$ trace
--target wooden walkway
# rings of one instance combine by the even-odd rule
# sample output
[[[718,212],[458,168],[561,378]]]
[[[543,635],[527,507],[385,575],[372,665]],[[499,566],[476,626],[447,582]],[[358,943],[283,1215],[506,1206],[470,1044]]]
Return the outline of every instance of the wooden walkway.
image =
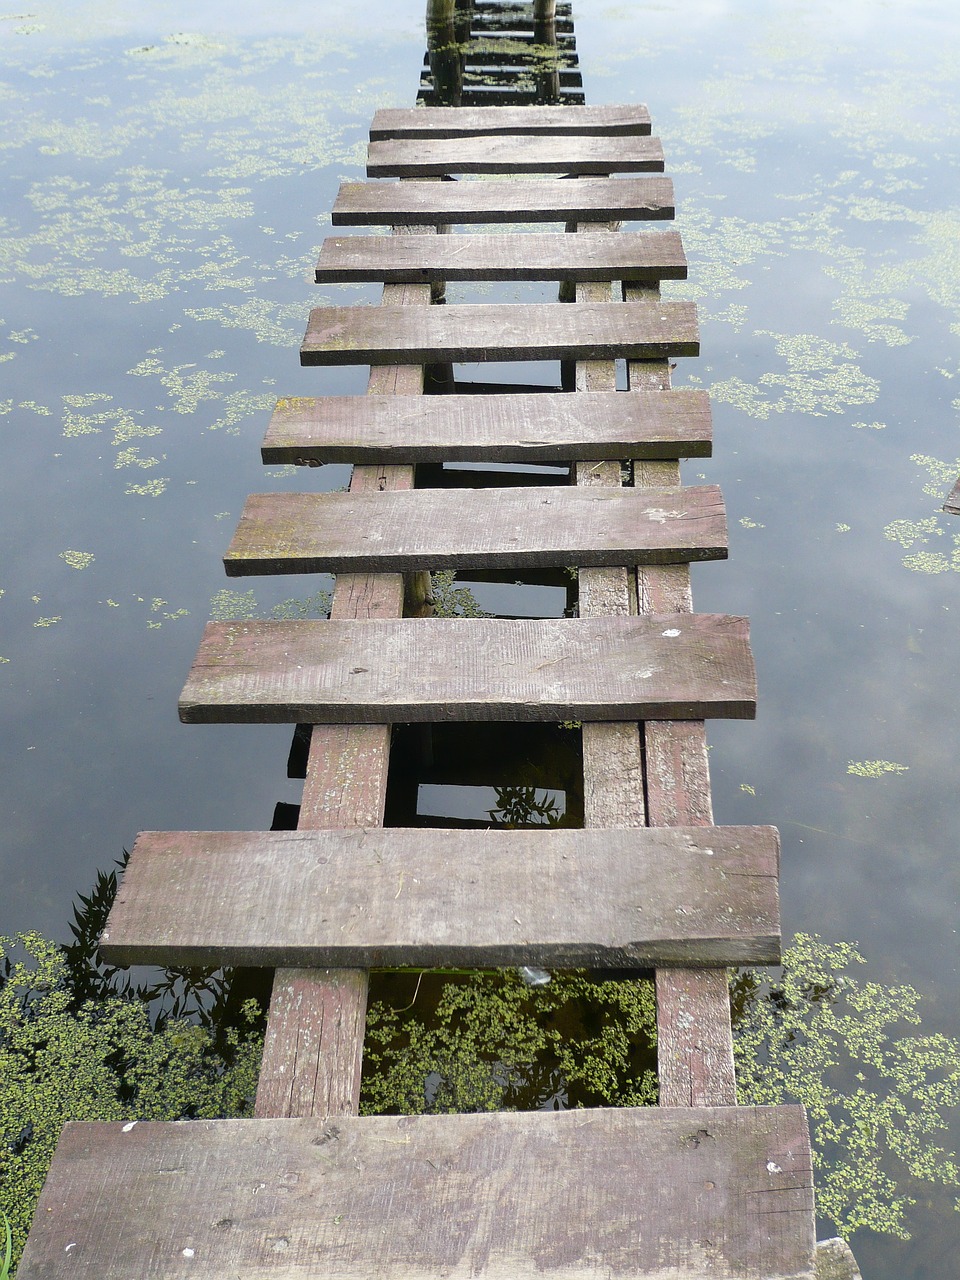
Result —
[[[811,1156],[802,1109],[737,1107],[726,964],[779,960],[778,843],[774,829],[713,827],[704,716],[753,716],[756,692],[745,619],[692,613],[689,562],[726,554],[722,500],[714,487],[681,488],[678,459],[710,451],[709,405],[703,393],[670,390],[670,358],[697,350],[692,307],[659,302],[659,282],[686,270],[674,234],[618,234],[610,219],[668,216],[667,180],[625,178],[650,127],[645,107],[379,111],[372,126],[371,163],[392,172],[464,173],[466,159],[512,173],[543,173],[544,155],[562,157],[563,172],[605,176],[465,183],[344,184],[334,210],[337,223],[394,222],[393,236],[328,241],[317,268],[318,280],[384,280],[381,307],[324,308],[310,314],[303,363],[370,363],[368,396],[281,400],[263,442],[265,462],[355,461],[349,493],[252,496],[226,557],[228,573],[336,572],[331,621],[209,623],[179,704],[184,721],[286,721],[313,726],[298,831],[145,833],[139,837],[102,941],[106,957],[120,963],[256,965],[276,969],[255,1119],[184,1124],[67,1125],[20,1269],[20,1280],[226,1277],[542,1280],[813,1280],[815,1269]],[[656,970],[659,1108],[358,1118],[368,968],[381,965],[484,967],[523,964]],[[382,828],[393,722],[582,720],[585,827],[581,830],[461,831]],[[523,621],[429,618],[429,570],[448,565],[508,569],[577,564],[580,617]],[[571,392],[424,396],[424,364],[495,358],[570,361]],[[453,459],[569,462],[572,486],[414,491],[415,464]],[[444,279],[522,279],[562,280],[570,305],[434,306]],[[571,234],[439,235],[449,222],[494,221],[565,221]],[[616,360],[625,360],[630,391],[616,391]]]

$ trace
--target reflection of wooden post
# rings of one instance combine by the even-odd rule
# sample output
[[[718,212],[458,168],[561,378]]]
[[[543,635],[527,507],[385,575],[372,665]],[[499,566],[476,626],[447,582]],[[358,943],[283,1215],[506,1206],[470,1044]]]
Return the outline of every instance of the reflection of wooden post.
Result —
[[[440,104],[450,106],[460,106],[462,97],[462,63],[456,28],[457,10],[456,0],[427,0],[426,25],[428,60],[437,99]]]
[[[537,102],[544,104],[553,104],[559,101],[559,69],[556,54],[557,43],[556,22],[556,0],[533,0],[534,26],[534,37],[537,60],[542,60],[542,65],[538,67],[536,78]],[[548,56],[547,49],[552,51]]]

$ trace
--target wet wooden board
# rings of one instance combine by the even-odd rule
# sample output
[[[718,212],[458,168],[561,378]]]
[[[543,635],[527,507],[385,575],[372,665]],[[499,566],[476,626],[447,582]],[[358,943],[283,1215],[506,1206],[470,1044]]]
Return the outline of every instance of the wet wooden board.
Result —
[[[710,456],[713,431],[708,393],[684,390],[671,392],[523,393],[484,396],[467,394],[424,397],[345,396],[287,398],[278,401],[261,448],[264,463],[296,464],[410,462],[509,462],[558,463],[574,459],[666,458]]]
[[[641,178],[586,178],[574,182],[559,178],[451,182],[439,184],[426,182],[378,183],[348,182],[340,185],[331,216],[332,225],[427,225],[510,222],[593,221],[672,219],[675,213],[673,184],[669,178],[654,176]]]
[[[597,175],[619,173],[661,173],[664,168],[664,155],[659,137],[535,137],[514,135],[487,135],[448,139],[390,139],[372,142],[368,145],[366,171],[370,178],[420,178],[453,174],[532,174]]]
[[[497,619],[366,619],[362,621],[233,621],[208,623],[180,701],[180,718],[185,722],[377,723],[490,720],[509,721],[700,719],[710,716],[749,718],[755,714],[755,675],[745,619],[719,615],[505,621]]]
[[[599,136],[649,135],[651,131],[650,113],[644,104],[625,106],[601,106],[581,107],[543,106],[524,108],[476,108],[440,107],[421,109],[378,109],[374,115],[369,136],[372,141],[393,138],[438,139],[502,134]]]
[[[418,308],[345,306],[312,309],[300,351],[302,365],[370,364],[374,365],[525,360],[631,358],[636,359],[698,355],[699,339],[695,303],[654,301],[634,304],[600,303],[569,306],[557,303],[467,304]]]
[[[646,968],[665,963],[705,966],[779,962],[778,845],[776,830],[768,827],[730,827],[659,831],[374,829],[277,832],[151,832],[139,834],[100,944],[109,963],[272,967],[478,967],[529,965],[549,968]]]
[[[960,515],[960,479],[958,479],[944,504],[943,509],[947,513]]]
[[[67,1123],[58,1146],[18,1276],[20,1280],[306,1280],[375,1277],[379,1280],[610,1280],[702,1280],[706,1276],[756,1280],[813,1280],[814,1243],[810,1149],[802,1107],[682,1109],[631,1108],[522,1113],[119,1123]]]
[[[514,280],[634,281],[652,284],[663,279],[686,279],[687,265],[679,233],[671,231],[571,237],[565,233],[529,234],[474,234],[400,237],[352,235],[325,239],[315,271],[318,283]]]
[[[495,36],[481,36],[464,42],[460,47],[463,66],[506,66],[515,67],[525,73],[534,73],[557,66],[564,67],[579,66],[579,61],[574,40],[560,43],[545,56],[531,47],[532,41],[521,42],[516,39],[502,39]],[[429,54],[424,54],[423,63],[425,67],[429,67]]]
[[[327,572],[332,573],[510,567],[515,568],[677,563],[725,558],[728,544],[724,506],[718,486],[702,486],[645,491],[528,486],[454,491],[433,488],[391,493],[278,493],[249,495],[224,562],[227,575]]]

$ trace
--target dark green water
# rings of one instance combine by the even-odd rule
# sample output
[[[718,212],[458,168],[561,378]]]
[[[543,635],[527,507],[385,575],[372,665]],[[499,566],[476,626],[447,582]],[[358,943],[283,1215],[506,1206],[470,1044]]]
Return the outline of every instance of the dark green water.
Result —
[[[276,395],[363,391],[364,371],[300,370],[295,353],[307,311],[322,295],[308,280],[339,178],[359,176],[365,129],[376,106],[412,104],[424,47],[420,4],[366,4],[350,26],[340,5],[293,3],[268,19],[258,5],[101,5],[40,2],[25,16],[0,18],[0,158],[5,196],[0,222],[0,431],[2,502],[0,569],[0,801],[3,872],[0,929],[64,934],[73,896],[143,828],[262,828],[299,787],[285,777],[288,729],[180,727],[174,706],[205,618],[219,612],[309,612],[318,581],[227,583],[218,564],[249,491],[345,483],[343,468],[291,475],[261,468],[257,447]],[[958,175],[960,20],[942,3],[768,6],[736,2],[726,5],[575,5],[587,102],[648,101],[677,186],[691,281],[671,291],[700,303],[704,354],[677,369],[677,385],[699,379],[714,395],[717,456],[684,472],[723,485],[731,523],[731,561],[695,570],[696,608],[749,614],[762,689],[758,722],[710,728],[717,821],[776,823],[782,830],[784,929],[858,941],[876,982],[913,984],[923,993],[926,1028],[960,1035],[957,995],[960,523],[938,509],[960,466],[960,188]],[[878,1280],[941,1280],[954,1274],[959,1222],[946,1191],[914,1211],[910,1243],[864,1234],[855,1243],[865,1276]],[[548,587],[535,605],[478,587],[484,608],[558,613],[564,601]],[[375,295],[331,289],[332,302]]]

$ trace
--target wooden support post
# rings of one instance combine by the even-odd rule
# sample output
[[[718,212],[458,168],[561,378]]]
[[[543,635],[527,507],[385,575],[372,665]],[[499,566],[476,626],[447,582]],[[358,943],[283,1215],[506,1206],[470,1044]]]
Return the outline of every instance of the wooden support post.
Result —
[[[275,977],[255,1110],[258,1117],[356,1114],[358,1109],[368,985],[366,970],[277,970]],[[391,729],[382,725],[323,726],[313,727],[299,825],[309,829],[354,826],[383,826]],[[429,584],[416,574],[406,587],[401,574],[350,574],[337,577],[331,614],[333,618],[400,617],[406,593],[416,614],[428,611]],[[423,367],[418,365],[372,368],[367,394],[384,395],[420,395],[423,390]],[[413,488],[413,466],[368,466],[354,468],[350,491]],[[430,305],[430,285],[384,285],[382,302],[386,305]]]
[[[736,1093],[728,985],[725,971],[659,969],[656,975],[660,1106],[736,1105]],[[647,722],[643,727],[646,771],[647,821],[650,826],[709,825],[713,819],[705,728],[703,722]],[[637,595],[640,613],[689,612],[693,608],[688,565],[638,567]],[[670,390],[670,366],[665,360],[627,363],[630,391]],[[635,487],[680,485],[679,462],[634,461]],[[624,300],[637,301],[659,294],[659,287],[624,286]]]
[[[537,103],[554,104],[558,102],[560,94],[559,67],[556,55],[557,45],[556,0],[533,0],[534,32],[537,59],[536,90]]]

